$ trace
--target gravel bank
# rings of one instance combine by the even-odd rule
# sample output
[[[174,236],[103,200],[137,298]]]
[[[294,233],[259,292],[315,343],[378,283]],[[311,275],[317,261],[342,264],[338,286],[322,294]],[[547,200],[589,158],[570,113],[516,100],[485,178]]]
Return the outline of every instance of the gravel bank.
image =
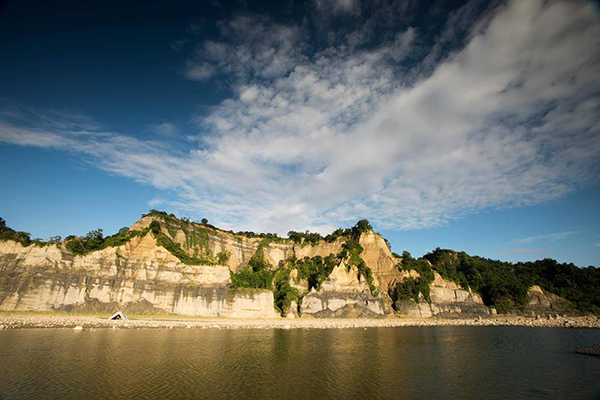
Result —
[[[391,317],[387,319],[258,319],[253,320],[216,318],[186,319],[153,318],[149,319],[131,319],[127,321],[113,321],[96,316],[72,315],[38,315],[0,314],[0,330],[9,329],[36,328],[52,328],[73,329],[81,326],[84,330],[105,328],[116,329],[329,329],[383,327],[427,326],[516,326],[539,327],[590,328],[600,328],[600,317],[593,316],[579,317],[531,318],[507,316],[498,316],[493,318],[473,319],[410,319],[398,317]]]

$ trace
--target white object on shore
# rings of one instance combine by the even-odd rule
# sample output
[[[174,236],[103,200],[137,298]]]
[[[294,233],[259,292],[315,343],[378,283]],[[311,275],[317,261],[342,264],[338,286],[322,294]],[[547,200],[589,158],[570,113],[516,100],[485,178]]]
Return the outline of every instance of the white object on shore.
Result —
[[[76,331],[82,331],[85,329],[82,326],[78,325],[79,326],[75,326],[73,329]]]
[[[118,311],[109,318],[109,319],[114,321],[115,320],[128,320],[128,319],[122,311]]]

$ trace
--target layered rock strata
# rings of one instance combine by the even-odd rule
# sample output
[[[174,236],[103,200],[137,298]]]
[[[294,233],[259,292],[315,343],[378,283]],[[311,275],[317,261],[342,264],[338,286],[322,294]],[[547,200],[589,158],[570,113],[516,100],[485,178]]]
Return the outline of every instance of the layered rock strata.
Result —
[[[496,309],[485,306],[479,294],[470,291],[462,289],[453,282],[446,281],[436,272],[434,275],[434,280],[430,286],[430,303],[421,294],[419,303],[412,300],[404,300],[396,301],[394,308],[401,314],[416,317],[428,318],[432,317],[455,318],[468,318],[486,315],[491,315],[496,314]]]
[[[11,240],[0,241],[0,310],[65,311],[96,311],[113,312],[117,310],[138,313],[194,315],[212,317],[267,318],[278,316],[274,306],[274,295],[271,290],[231,289],[231,276],[247,267],[252,257],[260,250],[273,271],[288,260],[334,256],[337,263],[330,275],[315,289],[310,290],[308,280],[299,278],[297,270],[291,269],[289,284],[299,295],[283,313],[288,318],[317,318],[358,317],[379,318],[394,314],[388,293],[400,282],[409,277],[416,278],[420,275],[414,270],[404,271],[399,267],[401,259],[393,255],[381,236],[369,230],[351,238],[363,248],[360,257],[372,275],[372,287],[360,277],[357,266],[348,266],[348,260],[340,258],[349,237],[341,237],[330,242],[322,240],[315,244],[298,243],[285,239],[269,240],[230,233],[204,225],[179,220],[171,216],[151,214],[143,217],[130,228],[139,233],[122,245],[77,255],[69,251],[65,243],[41,246],[34,244],[25,247]],[[461,288],[436,273],[430,288],[430,301],[397,301],[393,307],[398,313],[415,317],[470,317],[493,315],[497,311],[485,306],[479,294]],[[538,287],[532,287],[524,315],[558,313],[566,307],[564,300],[544,292]],[[159,244],[159,238],[165,238],[194,260],[206,260],[208,265],[190,265],[181,261],[186,259]],[[156,221],[160,231],[151,232],[151,224]]]
[[[367,283],[358,279],[357,270],[353,267],[347,267],[343,262],[334,268],[332,272],[322,285],[321,290],[317,291],[313,288],[302,300],[300,311],[301,317],[333,318],[337,317],[352,318],[360,318],[364,317],[373,318],[384,317],[388,308],[382,296],[373,296]]]
[[[265,290],[233,290],[229,288],[230,271],[227,266],[185,265],[158,244],[151,234],[141,238],[137,237],[122,246],[111,247],[82,256],[74,256],[59,245],[22,247],[19,243],[10,241],[0,242],[0,310],[21,310],[44,311],[56,310],[73,311],[102,311],[111,312],[119,309],[131,312],[148,313],[169,313],[217,317],[269,318],[276,316],[273,306],[273,292]]]

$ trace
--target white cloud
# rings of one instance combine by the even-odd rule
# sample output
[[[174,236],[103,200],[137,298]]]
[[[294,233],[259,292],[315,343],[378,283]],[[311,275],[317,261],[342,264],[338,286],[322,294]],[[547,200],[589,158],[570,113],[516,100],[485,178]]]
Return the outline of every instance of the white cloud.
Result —
[[[594,179],[600,151],[600,110],[598,73],[600,65],[600,24],[589,3],[581,1],[533,1],[512,1],[486,16],[473,32],[468,44],[432,69],[421,64],[408,71],[398,68],[398,62],[409,56],[417,33],[410,27],[378,47],[359,51],[348,45],[332,46],[310,55],[302,26],[280,26],[263,17],[242,16],[221,24],[222,41],[203,41],[187,64],[187,77],[204,80],[219,74],[226,75],[234,95],[212,109],[208,114],[195,118],[202,133],[191,142],[199,145],[184,154],[157,142],[149,142],[113,133],[95,133],[84,138],[53,129],[17,128],[7,121],[0,125],[0,142],[67,148],[98,160],[101,168],[178,193],[167,202],[174,209],[206,217],[224,227],[278,231],[309,228],[322,231],[366,217],[380,228],[412,228],[436,226],[480,209],[534,204],[558,198]]]
[[[565,239],[573,235],[579,233],[575,231],[567,231],[563,232],[533,236],[521,239],[514,241],[517,243],[524,244],[528,244],[541,241],[547,242],[551,242]]]
[[[519,248],[503,253],[508,255],[515,254],[537,254],[544,253],[548,254],[547,253],[552,250],[549,248]]]
[[[171,137],[175,136],[178,132],[177,126],[171,123],[166,122],[158,124],[150,124],[146,127],[149,131],[165,137]]]
[[[232,75],[238,79],[247,80],[258,78],[271,78],[283,76],[290,72],[298,62],[304,58],[301,37],[302,29],[296,26],[271,23],[266,16],[257,16],[239,15],[231,20],[220,23],[220,33],[228,42],[206,40],[198,44],[191,59],[186,64],[185,76],[194,80],[205,80],[219,74]]]
[[[314,4],[319,12],[323,12],[337,14],[356,14],[360,12],[359,1],[357,0],[314,0]]]

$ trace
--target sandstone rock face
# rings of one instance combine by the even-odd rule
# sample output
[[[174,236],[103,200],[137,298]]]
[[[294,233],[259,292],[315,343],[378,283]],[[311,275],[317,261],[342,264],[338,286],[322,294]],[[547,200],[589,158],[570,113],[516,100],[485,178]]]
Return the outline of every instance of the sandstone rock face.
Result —
[[[273,308],[273,295],[271,291],[251,290],[237,291],[224,287],[191,287],[156,285],[152,282],[145,283],[125,281],[105,280],[101,278],[77,277],[69,277],[62,281],[40,277],[28,282],[16,282],[20,287],[16,292],[2,291],[0,295],[4,298],[0,306],[1,310],[53,311],[51,310],[110,312],[121,310],[126,312],[159,314],[168,313],[212,317],[269,318],[277,316]]]
[[[358,271],[354,268],[348,268],[343,262],[334,268],[332,272],[322,285],[321,290],[317,292],[314,288],[303,298],[300,310],[301,317],[332,318],[336,317],[351,318],[360,318],[364,317],[375,318],[385,317],[388,308],[382,296],[374,297],[371,293],[368,284],[358,279]]]
[[[162,224],[161,232],[181,245],[191,256],[198,252],[206,251],[214,256],[222,251],[227,251],[230,255],[227,265],[233,272],[237,272],[247,265],[249,261],[264,240],[260,238],[249,238],[244,236],[236,235],[224,231],[207,228],[192,223],[188,224],[182,223],[186,227],[187,235],[181,228],[182,221],[179,221],[177,226],[172,226],[159,217],[150,215],[144,217],[134,224],[130,229],[140,231],[147,228],[154,219]],[[264,255],[271,265],[276,266],[282,261],[294,256],[299,259],[318,256],[325,257],[331,254],[337,254],[342,250],[343,240],[339,239],[332,243],[322,242],[317,245],[301,244],[296,244],[290,241],[280,243],[272,242],[264,247]],[[193,235],[194,240],[190,239]]]
[[[474,317],[478,316],[495,314],[495,309],[485,306],[480,296],[476,293],[459,288],[454,282],[445,281],[439,274],[435,272],[433,281],[430,286],[430,293],[431,303],[428,303],[421,294],[419,304],[412,300],[396,301],[395,308],[398,313],[414,317],[418,317],[427,318],[432,317],[455,318]]]
[[[433,315],[431,307],[424,299],[420,299],[419,304],[412,300],[397,301],[395,304],[395,309],[399,314],[409,316],[415,318],[431,318]]]
[[[299,278],[297,269],[295,269],[290,272],[290,280],[289,282],[291,287],[295,289],[300,293],[304,293],[307,289],[309,285],[308,284],[307,280]]]
[[[263,290],[231,290],[230,274],[246,267],[252,256],[261,248],[265,259],[274,267],[293,256],[300,260],[307,257],[339,255],[347,238],[339,238],[331,243],[322,241],[314,245],[283,240],[274,241],[237,235],[202,225],[148,214],[130,228],[136,231],[146,230],[155,219],[160,223],[161,233],[176,242],[189,256],[221,261],[224,265],[186,265],[170,252],[158,244],[153,233],[135,237],[123,245],[92,252],[84,256],[74,255],[63,246],[57,245],[23,247],[14,241],[0,241],[0,310],[71,310],[112,312],[118,310],[137,313],[171,313],[191,315],[259,318],[275,316],[273,292]],[[367,283],[359,279],[356,268],[348,268],[342,261],[317,290],[308,291],[308,282],[298,276],[297,270],[291,270],[289,283],[303,298],[294,303],[284,317],[383,317],[393,312],[387,292],[406,277],[419,277],[417,272],[397,269],[401,259],[392,255],[383,238],[374,232],[361,233],[359,243],[363,249],[361,256],[371,271],[377,292],[373,295]],[[494,313],[494,309],[486,307],[479,295],[445,281],[436,273],[431,288],[431,304],[423,299],[418,303],[412,301],[396,302],[395,307],[399,313],[416,317],[469,317]],[[534,287],[529,294],[529,310],[560,310],[561,300]]]
[[[255,253],[262,241],[260,238],[250,238],[212,229],[194,224],[177,221],[175,225],[173,223],[156,216],[149,215],[144,217],[134,224],[131,229],[140,231],[148,227],[153,220],[161,223],[161,232],[183,247],[190,256],[210,254],[214,256],[223,251],[227,251],[229,255],[227,265],[233,272],[237,272],[244,267]],[[265,257],[272,265],[276,265],[293,254],[293,246],[287,243],[281,244],[271,243],[265,251]]]
[[[359,242],[363,249],[362,257],[366,263],[371,269],[375,278],[375,286],[385,293],[398,282],[400,282],[408,273],[401,271],[396,267],[401,259],[394,257],[381,236],[372,232],[368,232],[361,235]]]
[[[260,291],[232,290],[227,286],[231,280],[228,266],[185,265],[158,244],[152,235],[141,237],[137,237],[120,247],[111,247],[82,256],[74,256],[64,249],[54,245],[42,247],[32,245],[25,247],[18,243],[10,241],[0,242],[0,310],[32,310],[39,311],[58,310],[103,311],[110,312],[120,309],[132,312],[171,313],[205,316],[218,316],[263,318],[275,316],[272,291]]]
[[[540,286],[534,285],[529,290],[527,296],[527,303],[524,310],[515,310],[511,311],[511,314],[532,316],[536,315],[541,316],[553,316],[558,313],[563,314],[572,314],[570,307],[569,302],[553,294],[544,292]]]

